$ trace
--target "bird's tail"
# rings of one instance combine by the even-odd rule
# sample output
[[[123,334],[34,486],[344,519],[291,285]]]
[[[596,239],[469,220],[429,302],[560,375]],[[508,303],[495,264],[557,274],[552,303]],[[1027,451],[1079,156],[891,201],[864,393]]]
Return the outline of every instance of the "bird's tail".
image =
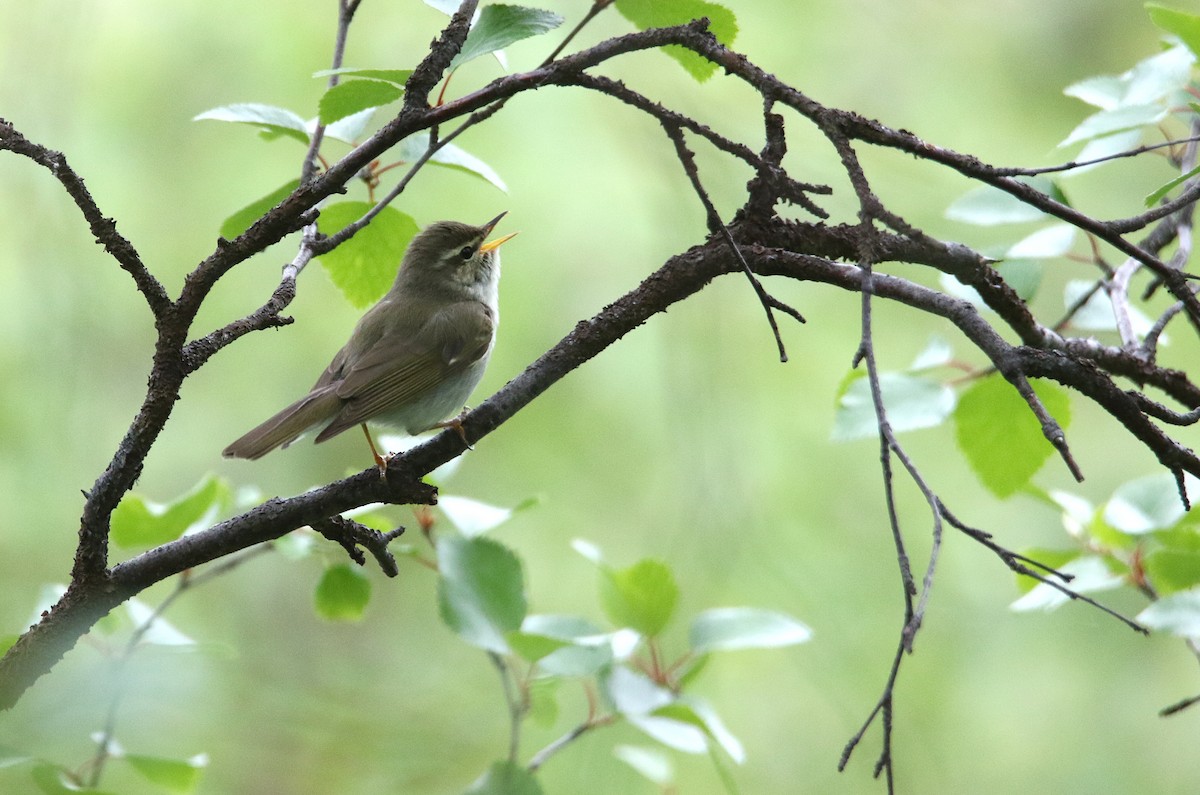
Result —
[[[223,457],[257,459],[280,446],[286,446],[314,427],[333,418],[339,410],[342,402],[333,390],[317,390],[285,408],[232,443],[223,450]]]

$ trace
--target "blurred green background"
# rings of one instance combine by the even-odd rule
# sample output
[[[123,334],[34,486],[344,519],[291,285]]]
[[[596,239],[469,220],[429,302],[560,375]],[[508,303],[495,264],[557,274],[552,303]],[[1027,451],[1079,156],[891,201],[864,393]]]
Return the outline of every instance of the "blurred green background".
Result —
[[[750,605],[790,612],[815,629],[812,642],[788,650],[732,653],[715,660],[697,685],[749,750],[735,777],[745,793],[882,792],[871,774],[880,732],[872,731],[844,774],[835,772],[840,751],[879,696],[903,617],[874,441],[830,443],[835,393],[858,344],[858,297],[815,285],[773,281],[767,287],[808,316],[807,326],[782,322],[792,362],[782,365],[746,282],[730,277],[650,323],[562,382],[476,447],[444,490],[507,506],[536,495],[542,502],[497,532],[523,556],[535,611],[599,616],[592,567],[568,546],[577,536],[596,542],[617,565],[660,556],[678,571],[685,617],[712,605]],[[217,653],[173,656],[151,648],[133,660],[138,682],[122,705],[117,738],[131,751],[173,757],[209,753],[204,793],[458,793],[505,749],[506,715],[494,669],[438,622],[432,575],[409,564],[391,581],[369,566],[375,594],[365,622],[334,626],[314,618],[310,599],[321,565],[265,555],[181,599],[168,618]],[[172,295],[209,250],[225,216],[297,175],[301,148],[290,142],[261,143],[249,129],[189,119],[229,102],[266,101],[312,116],[331,48],[335,2],[44,2],[6,5],[0,30],[0,114],[33,140],[63,151]],[[897,691],[897,780],[902,792],[1197,792],[1199,711],[1161,720],[1155,710],[1198,689],[1197,664],[1178,640],[1142,637],[1083,605],[1048,614],[1013,615],[1013,577],[976,543],[948,535],[928,616]],[[933,0],[728,0],[742,27],[735,47],[808,95],[1002,165],[1045,165],[1068,158],[1054,147],[1086,112],[1060,89],[1087,75],[1120,72],[1156,50],[1158,37],[1136,2],[1021,0],[950,4]],[[82,499],[138,408],[150,362],[153,325],[129,278],[92,242],[76,210],[46,172],[7,154],[0,159],[0,485],[0,634],[24,628],[43,584],[66,581]],[[505,249],[500,340],[476,403],[671,255],[703,238],[703,215],[656,124],[584,90],[543,88],[458,141],[494,166],[511,186],[509,195],[459,173],[425,171],[397,205],[423,223],[447,217],[478,222],[507,209],[504,231],[522,231]],[[222,460],[221,447],[305,390],[346,337],[358,314],[314,267],[303,274],[290,328],[247,337],[193,376],[137,487],[151,499],[169,500],[211,472],[285,496],[366,466],[365,449],[354,433],[317,448],[305,443],[254,463]],[[0,743],[72,766],[87,759],[107,703],[104,658],[87,639],[0,721]],[[1000,503],[975,483],[945,427],[906,435],[903,441],[954,513],[1013,547],[1063,543],[1057,515],[1023,497]],[[719,75],[700,87],[661,53],[624,58],[604,71],[758,148],[760,105],[738,82]],[[863,153],[878,193],[914,223],[939,236],[985,246],[999,233],[953,225],[941,213],[969,185],[951,173],[887,151]],[[410,67],[445,20],[418,0],[366,1],[351,34],[347,66]],[[1089,480],[1076,490],[1098,503],[1121,481],[1155,471],[1154,462],[1102,413],[1077,400],[1069,438]],[[547,793],[653,793],[655,788],[609,756],[613,744],[642,740],[622,727],[588,735],[544,767]],[[201,334],[259,306],[295,249],[292,240],[246,264],[221,283],[194,330]],[[1104,216],[1133,214],[1167,169],[1140,161],[1072,182],[1076,204]],[[789,165],[800,180],[832,183],[838,194],[822,203],[844,222],[854,210],[833,152],[789,113]],[[951,329],[897,307],[879,307],[881,367],[902,369],[936,332],[966,350]],[[750,174],[695,144],[709,189],[728,216]],[[915,561],[928,549],[927,512],[906,483],[901,504]],[[683,793],[721,791],[708,760],[676,756]],[[568,695],[558,727],[529,730],[527,755],[582,717],[583,697]],[[499,74],[494,60],[480,59],[456,74],[450,93],[465,92]],[[513,69],[535,66],[556,37],[511,48]],[[630,28],[610,10],[580,40],[583,45]],[[1074,488],[1055,459],[1037,478],[1044,487]],[[541,2],[577,22],[587,2]],[[0,790],[21,792],[22,771],[0,771]],[[139,791],[114,765],[109,790]],[[1132,614],[1143,604],[1118,594],[1113,605]],[[1040,307],[1053,315],[1061,302],[1049,288]],[[667,645],[685,640],[682,620]]]

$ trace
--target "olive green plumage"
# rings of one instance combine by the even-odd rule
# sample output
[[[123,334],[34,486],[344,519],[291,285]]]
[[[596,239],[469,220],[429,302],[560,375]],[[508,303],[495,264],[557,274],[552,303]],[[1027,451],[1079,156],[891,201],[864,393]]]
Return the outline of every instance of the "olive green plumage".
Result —
[[[377,423],[415,434],[438,426],[447,418],[458,413],[484,373],[494,342],[498,316],[499,245],[513,235],[485,243],[486,237],[503,214],[480,227],[447,220],[432,224],[411,241],[391,290],[359,320],[348,341],[305,396],[242,436],[222,452],[227,457],[256,459],[310,431],[319,429],[315,441],[320,443],[358,424]]]

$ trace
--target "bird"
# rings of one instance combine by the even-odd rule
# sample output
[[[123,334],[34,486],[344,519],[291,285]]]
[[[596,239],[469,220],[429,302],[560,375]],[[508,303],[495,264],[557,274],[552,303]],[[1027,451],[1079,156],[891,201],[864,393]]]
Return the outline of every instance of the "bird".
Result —
[[[405,252],[392,288],[359,321],[345,344],[305,395],[225,447],[222,456],[254,460],[319,428],[314,443],[321,443],[357,425],[361,426],[381,475],[386,475],[387,459],[380,455],[367,428],[367,422],[403,430],[412,436],[434,428],[455,427],[466,445],[461,419],[465,402],[482,377],[494,345],[498,318],[499,246],[515,236],[516,232],[485,242],[506,212],[479,226],[453,221],[434,222],[413,238]]]

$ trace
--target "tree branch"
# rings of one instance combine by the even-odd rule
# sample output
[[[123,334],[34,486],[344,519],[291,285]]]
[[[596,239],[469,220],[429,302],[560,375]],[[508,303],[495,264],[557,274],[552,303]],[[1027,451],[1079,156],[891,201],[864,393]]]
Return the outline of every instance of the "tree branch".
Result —
[[[156,320],[161,322],[171,310],[171,302],[161,283],[150,274],[133,245],[117,231],[115,220],[104,216],[87,189],[82,178],[71,168],[63,154],[30,141],[5,120],[0,118],[0,149],[25,157],[48,170],[63,186],[83,215],[97,243],[103,247],[133,279],[137,288],[142,294]]]

